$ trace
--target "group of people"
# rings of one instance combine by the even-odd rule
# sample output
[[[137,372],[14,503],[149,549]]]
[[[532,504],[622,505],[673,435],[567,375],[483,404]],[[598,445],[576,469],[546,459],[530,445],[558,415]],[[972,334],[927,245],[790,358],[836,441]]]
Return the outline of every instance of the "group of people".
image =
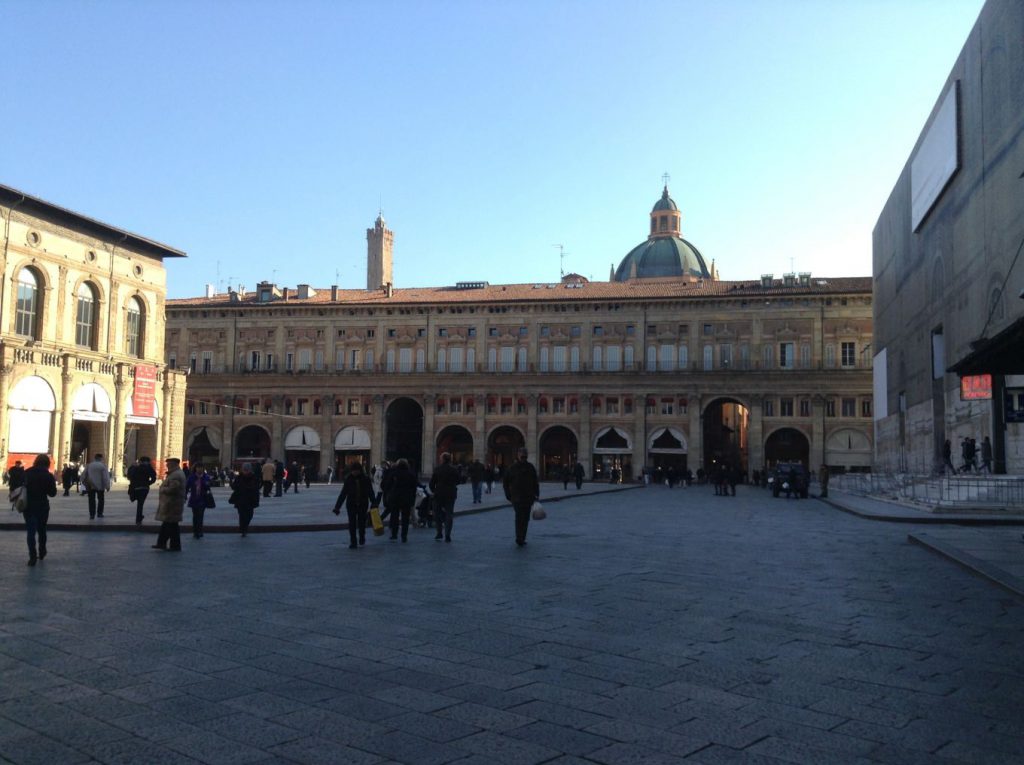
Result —
[[[366,544],[366,531],[371,508],[383,507],[380,520],[389,519],[390,540],[408,541],[408,531],[419,490],[424,492],[423,502],[430,502],[429,522],[435,527],[435,541],[452,542],[454,510],[459,484],[463,482],[463,476],[453,462],[451,453],[441,454],[441,461],[433,471],[426,487],[421,487],[407,460],[399,459],[392,465],[387,463],[372,468],[371,475],[367,475],[361,463],[352,462],[332,511],[337,515],[346,508],[351,550]],[[536,469],[528,460],[527,449],[520,448],[516,460],[504,473],[503,486],[506,497],[512,504],[515,512],[515,539],[518,546],[525,546],[531,508],[539,498],[539,481]],[[466,471],[473,490],[473,503],[480,502],[481,487],[485,483],[490,494],[494,474],[481,464],[479,469],[474,469],[472,462]]]
[[[975,437],[964,437],[960,444],[962,463],[958,470],[952,462],[952,445],[949,439],[945,440],[943,448],[943,471],[947,470],[953,473],[974,473],[979,474],[983,472],[992,473],[992,467],[993,453],[991,441],[989,436],[984,436],[980,448],[981,465],[978,464],[979,449]]]
[[[300,483],[304,483],[306,490],[310,488],[314,470],[294,460],[287,468],[281,460],[265,459],[260,469],[260,479],[263,497],[270,497],[272,490],[275,497],[281,497],[291,489],[294,493],[298,493]],[[328,484],[333,474],[333,470],[328,470]]]

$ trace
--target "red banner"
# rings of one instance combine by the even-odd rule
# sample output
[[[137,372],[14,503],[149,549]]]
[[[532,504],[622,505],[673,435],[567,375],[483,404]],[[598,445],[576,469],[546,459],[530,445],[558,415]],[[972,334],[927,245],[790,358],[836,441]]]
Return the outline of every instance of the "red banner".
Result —
[[[156,387],[157,368],[152,365],[135,365],[135,382],[132,402],[133,414],[137,417],[155,417],[155,408],[154,399]]]

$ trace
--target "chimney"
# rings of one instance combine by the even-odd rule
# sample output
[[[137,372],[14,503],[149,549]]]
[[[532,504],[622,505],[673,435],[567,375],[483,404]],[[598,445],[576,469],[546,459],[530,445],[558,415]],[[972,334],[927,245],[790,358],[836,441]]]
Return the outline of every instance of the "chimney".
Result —
[[[213,298],[216,294],[215,287],[213,284],[207,283],[205,289],[205,298]]]
[[[281,289],[282,295],[282,299],[286,301],[288,300],[289,296],[289,288],[287,287],[282,287]]]
[[[297,287],[297,297],[301,299],[308,299],[316,296],[316,291],[307,284],[299,284]]]
[[[331,301],[336,302],[338,298],[338,287],[335,285],[331,285]]]
[[[384,287],[387,299],[393,297],[393,283],[389,281],[385,283]]]

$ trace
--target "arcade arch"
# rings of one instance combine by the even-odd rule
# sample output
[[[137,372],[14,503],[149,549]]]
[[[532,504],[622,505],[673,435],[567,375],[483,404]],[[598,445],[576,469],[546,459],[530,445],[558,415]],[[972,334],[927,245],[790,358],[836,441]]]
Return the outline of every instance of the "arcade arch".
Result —
[[[713,400],[705,407],[703,415],[703,446],[704,470],[709,472],[715,464],[734,465],[742,475],[747,475],[748,457],[749,410],[743,402],[734,398],[724,397]]]
[[[451,453],[453,464],[461,464],[468,465],[473,459],[473,439],[471,433],[464,427],[457,425],[448,425],[438,433],[435,443],[436,447],[434,458],[434,465],[439,464],[443,453],[447,452]]]
[[[560,479],[564,468],[574,466],[578,452],[578,443],[576,435],[566,426],[552,426],[543,432],[540,438],[539,447],[540,476],[542,480],[551,480]]]
[[[388,406],[385,413],[385,459],[392,463],[402,458],[406,459],[415,473],[419,474],[422,468],[423,428],[424,413],[419,403],[407,396],[393,400]]]

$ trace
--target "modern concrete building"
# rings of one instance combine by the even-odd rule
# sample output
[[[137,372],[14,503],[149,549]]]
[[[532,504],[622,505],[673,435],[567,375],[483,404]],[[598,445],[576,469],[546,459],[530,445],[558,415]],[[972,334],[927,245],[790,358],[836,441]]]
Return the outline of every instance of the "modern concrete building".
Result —
[[[6,468],[19,458],[29,465],[37,453],[48,453],[56,467],[101,452],[116,477],[137,456],[146,455],[158,461],[180,453],[186,380],[181,372],[165,369],[164,351],[165,258],[184,257],[183,252],[95,220],[8,187],[0,185],[0,224],[3,234],[0,270],[0,459]]]
[[[882,212],[874,231],[876,468],[929,474],[942,468],[944,441],[950,439],[955,463],[959,460],[963,438],[992,439],[995,472],[1024,473],[1024,258],[1024,15],[1024,4],[1016,0],[990,0],[985,5]]]
[[[320,472],[355,459],[373,462],[407,456],[420,470],[428,470],[441,451],[453,451],[458,462],[475,458],[498,465],[509,463],[516,447],[526,445],[547,477],[578,458],[591,476],[604,477],[618,467],[628,479],[646,465],[675,465],[696,471],[723,460],[750,471],[779,460],[797,459],[815,467],[825,461],[838,469],[869,469],[871,453],[871,278],[826,279],[800,273],[731,282],[717,280],[696,247],[682,238],[679,210],[666,189],[650,213],[648,238],[624,257],[609,282],[593,282],[572,273],[556,283],[519,284],[459,283],[444,287],[396,288],[390,281],[393,236],[380,216],[367,234],[369,290],[287,288],[263,282],[254,291],[167,301],[167,365],[190,370],[184,451],[190,459],[225,464],[270,457],[303,463]]]

